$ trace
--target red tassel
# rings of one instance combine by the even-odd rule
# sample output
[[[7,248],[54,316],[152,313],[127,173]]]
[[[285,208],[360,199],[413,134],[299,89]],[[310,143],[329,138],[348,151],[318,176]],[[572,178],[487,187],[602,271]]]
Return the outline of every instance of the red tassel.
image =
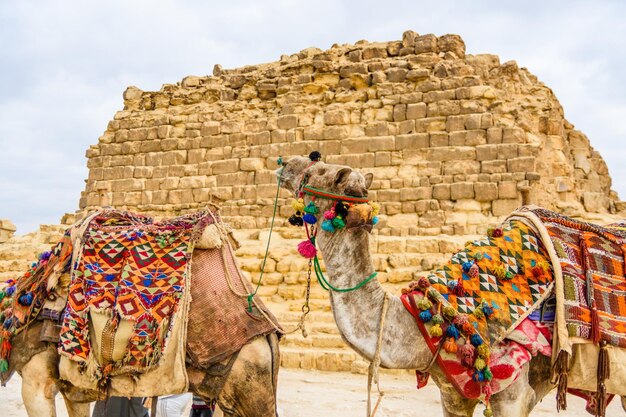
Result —
[[[452,292],[458,297],[465,297],[466,295],[466,293],[463,284],[463,279],[459,279],[458,282],[458,283]]]
[[[8,338],[4,338],[0,346],[0,358],[7,359],[9,358],[12,348],[12,346]]]
[[[595,344],[599,343],[601,338],[600,325],[599,317],[597,309],[594,302],[592,300],[591,313],[591,333],[592,339]]]

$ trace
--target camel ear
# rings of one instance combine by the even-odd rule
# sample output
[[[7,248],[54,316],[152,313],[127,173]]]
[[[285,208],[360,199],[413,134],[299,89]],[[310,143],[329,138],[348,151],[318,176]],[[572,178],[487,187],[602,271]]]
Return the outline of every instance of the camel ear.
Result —
[[[365,179],[365,185],[367,189],[369,189],[372,183],[373,179],[373,173],[368,173],[364,175]]]
[[[336,173],[334,182],[335,184],[336,185],[348,178],[352,171],[352,169],[348,168],[342,168]]]

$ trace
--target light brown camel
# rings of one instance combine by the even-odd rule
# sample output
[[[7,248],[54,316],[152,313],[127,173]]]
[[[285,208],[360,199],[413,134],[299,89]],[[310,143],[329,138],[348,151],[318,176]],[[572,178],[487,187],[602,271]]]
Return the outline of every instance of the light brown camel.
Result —
[[[188,333],[187,344],[187,372],[189,379],[189,390],[207,401],[215,399],[225,416],[248,417],[261,416],[276,417],[276,400],[277,378],[280,361],[277,332],[273,331],[267,332],[252,339],[237,352],[209,367],[191,365],[195,362],[190,359],[190,346],[200,347],[210,345],[212,336],[209,332],[196,331]],[[22,377],[22,397],[29,417],[56,417],[54,396],[60,391],[65,401],[70,417],[89,417],[89,403],[103,397],[101,393],[79,389],[59,379],[57,344],[40,342],[41,321],[37,321],[13,338],[13,350],[9,362],[10,372],[17,371]],[[203,323],[192,322],[194,315],[203,317],[203,322],[211,317],[211,307],[191,301],[188,326],[196,326],[196,330],[203,328]],[[237,292],[248,293],[253,289],[247,281],[235,279],[232,283]],[[195,278],[192,271],[191,283],[193,296]],[[201,257],[202,251],[196,250],[193,258]],[[257,304],[258,308],[265,309],[261,304]],[[223,331],[228,332],[227,323]],[[196,286],[197,292],[202,290]],[[221,287],[228,287],[225,283]]]
[[[380,355],[381,366],[390,369],[406,369],[429,370],[440,389],[444,415],[450,417],[471,417],[478,401],[462,397],[436,365],[429,368],[433,356],[419,331],[414,319],[403,305],[399,297],[391,296],[382,335]],[[379,331],[379,326],[385,291],[378,281],[372,280],[358,290],[347,292],[330,292],[331,306],[337,326],[344,340],[363,357],[370,361],[374,359]],[[331,233],[320,231],[317,237],[317,244],[322,253],[331,285],[337,288],[352,288],[375,272],[369,251],[369,238],[368,227],[357,227],[350,229],[344,229]],[[295,157],[288,160],[277,172],[284,187],[295,194],[304,179],[309,186],[337,194],[357,196],[366,196],[372,181],[372,174],[363,175],[347,167],[319,162],[311,166],[311,159],[302,157]],[[490,397],[494,416],[526,417],[538,402],[555,387],[550,384],[550,359],[539,355],[524,366],[522,375],[510,387]],[[318,199],[316,203],[321,214],[330,207],[331,200]],[[310,201],[307,195],[305,205]]]

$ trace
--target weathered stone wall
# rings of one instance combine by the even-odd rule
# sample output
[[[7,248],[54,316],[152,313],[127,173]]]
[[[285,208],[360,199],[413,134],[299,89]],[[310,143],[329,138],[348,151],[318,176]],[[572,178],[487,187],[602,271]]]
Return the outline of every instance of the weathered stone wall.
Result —
[[[159,92],[144,92],[132,86],[124,92],[124,110],[117,113],[96,145],[87,150],[89,177],[79,207],[87,210],[102,203],[103,195],[109,204],[134,210],[169,213],[203,206],[211,198],[224,200],[223,212],[236,228],[266,228],[275,189],[275,163],[277,156],[302,155],[318,148],[327,162],[346,164],[375,174],[371,197],[383,204],[379,234],[408,236],[477,233],[496,217],[505,215],[521,204],[520,188],[530,186],[535,202],[571,215],[614,211],[615,194],[610,191],[611,182],[606,165],[585,136],[564,119],[563,110],[551,90],[514,62],[500,63],[495,55],[466,55],[464,42],[456,35],[433,36],[405,32],[402,41],[335,46],[325,52],[313,47],[269,64],[226,70],[216,66],[212,77],[186,77],[181,83],[164,85]],[[282,215],[288,212],[285,192],[281,197]]]

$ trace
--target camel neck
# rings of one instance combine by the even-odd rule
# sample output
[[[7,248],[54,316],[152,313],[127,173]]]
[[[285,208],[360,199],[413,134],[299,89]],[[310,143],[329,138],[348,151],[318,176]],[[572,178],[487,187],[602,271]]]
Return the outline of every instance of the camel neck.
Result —
[[[385,291],[378,280],[374,279],[357,290],[343,293],[330,291],[331,305],[336,323],[343,337],[350,346],[364,357],[371,360],[375,352]],[[344,230],[333,234],[320,232],[317,241],[325,262],[329,281],[335,288],[350,288],[355,287],[374,272],[369,249],[369,235],[363,230]],[[388,368],[407,368],[424,369],[431,357],[427,347],[421,336],[412,316],[406,311],[398,297],[391,297],[383,335],[383,347],[381,351],[381,365]]]

